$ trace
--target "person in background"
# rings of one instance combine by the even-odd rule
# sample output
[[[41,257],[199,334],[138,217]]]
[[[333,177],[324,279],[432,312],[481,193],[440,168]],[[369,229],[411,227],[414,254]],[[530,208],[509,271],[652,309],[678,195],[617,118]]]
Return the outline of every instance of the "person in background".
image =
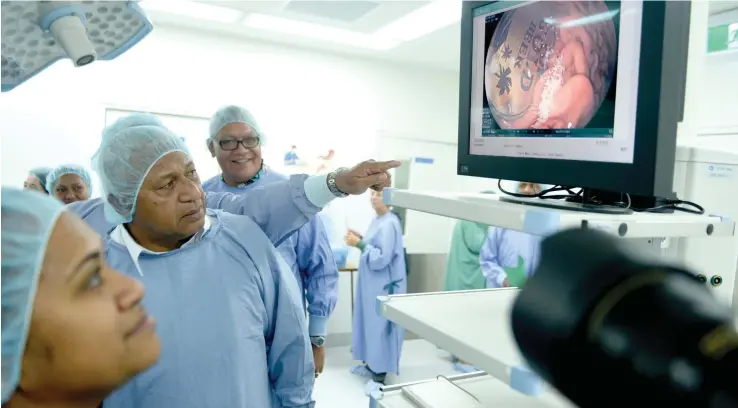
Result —
[[[377,296],[407,293],[406,269],[402,230],[399,218],[383,202],[383,192],[371,193],[371,203],[377,215],[363,237],[350,230],[346,233],[345,241],[347,245],[358,248],[361,252],[356,289],[354,312],[352,350],[354,359],[365,363],[353,368],[353,373],[369,378],[375,383],[383,384],[387,373],[398,373],[402,344],[404,340],[404,329],[389,321],[377,313],[376,302]]]
[[[481,267],[479,263],[479,254],[487,234],[488,226],[483,224],[462,220],[457,221],[452,234],[451,243],[448,256],[444,287],[445,291],[473,290],[484,289],[486,285],[485,279],[481,271]]]
[[[489,226],[482,224],[464,220],[457,220],[452,235],[447,264],[444,287],[445,291],[471,290],[484,289],[486,284],[479,262],[479,254],[486,237]],[[495,194],[491,191],[485,191],[481,194]]]
[[[309,318],[309,333],[317,374],[323,372],[328,320],[336,305],[338,293],[338,271],[326,230],[320,219],[314,218],[278,246],[278,250],[296,277],[300,290],[305,296]],[[223,173],[204,182],[203,190],[207,192],[227,192],[237,194],[268,184],[287,180],[287,177],[276,172],[264,165],[261,150],[262,136],[257,122],[248,110],[237,106],[227,106],[218,110],[211,119],[208,146],[210,153],[217,161]]]
[[[494,227],[490,227],[479,255],[479,261],[481,269],[486,281],[486,288],[521,287],[532,274],[538,264],[540,255],[540,246],[542,237],[528,234],[523,232]],[[535,183],[519,182],[516,189],[518,194],[533,195],[540,193],[542,189],[540,184]]]
[[[3,187],[1,195],[2,219],[2,270],[0,283],[2,303],[2,406],[7,408],[44,407],[94,408],[111,392],[139,373],[151,367],[158,359],[161,348],[154,321],[141,304],[145,292],[141,285],[106,265],[100,237],[55,199],[38,193]]]
[[[35,190],[39,191],[48,195],[48,191],[46,189],[46,183],[47,177],[51,169],[46,167],[38,167],[29,171],[26,179],[24,182],[24,189]]]
[[[540,193],[542,191],[542,187],[539,183],[523,182],[518,182],[516,188],[518,194],[530,195],[533,196]]]
[[[299,160],[299,156],[297,154],[297,149],[295,145],[292,145],[290,151],[287,152],[284,157],[284,165],[287,166],[293,166],[297,165]]]
[[[445,291],[471,290],[484,289],[486,285],[485,278],[482,273],[479,260],[479,255],[489,227],[483,224],[462,220],[458,220],[453,230],[447,263],[444,287]],[[478,370],[474,367],[452,355],[454,368],[460,372],[471,372]],[[485,194],[494,193],[485,191]]]
[[[48,175],[46,183],[46,189],[50,194],[66,204],[70,204],[79,201],[85,201],[89,199],[92,191],[92,183],[90,173],[81,166],[73,164],[66,164],[53,169]]]

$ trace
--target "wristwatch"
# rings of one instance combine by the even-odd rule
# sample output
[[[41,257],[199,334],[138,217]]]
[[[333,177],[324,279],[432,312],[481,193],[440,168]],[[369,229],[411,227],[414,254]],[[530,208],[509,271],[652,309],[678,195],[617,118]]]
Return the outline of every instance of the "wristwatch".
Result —
[[[329,173],[326,179],[327,185],[330,191],[334,196],[339,197],[345,197],[349,195],[339,189],[336,185],[336,176],[342,172],[349,170],[344,167],[334,170],[333,172]]]
[[[325,342],[325,337],[323,336],[310,336],[310,340],[312,345],[316,347],[321,348],[324,346]]]

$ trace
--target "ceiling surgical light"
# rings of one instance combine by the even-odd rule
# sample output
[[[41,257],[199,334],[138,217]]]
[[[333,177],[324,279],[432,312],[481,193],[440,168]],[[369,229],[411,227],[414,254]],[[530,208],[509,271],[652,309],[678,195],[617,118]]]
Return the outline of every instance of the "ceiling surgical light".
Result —
[[[2,1],[1,56],[2,91],[6,93],[47,68],[60,59],[69,58],[76,67],[88,65],[97,60],[112,60],[125,52],[146,36],[154,28],[136,2],[126,1],[88,1],[80,2],[58,1]]]

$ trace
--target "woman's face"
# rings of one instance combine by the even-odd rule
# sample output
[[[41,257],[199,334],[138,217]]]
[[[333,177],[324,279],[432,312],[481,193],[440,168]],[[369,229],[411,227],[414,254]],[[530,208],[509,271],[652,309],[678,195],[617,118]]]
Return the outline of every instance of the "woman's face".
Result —
[[[50,192],[53,196],[66,204],[69,204],[78,201],[83,201],[89,199],[89,187],[87,184],[79,175],[70,173],[71,174],[64,174],[55,181],[53,189],[55,191]]]
[[[47,193],[44,186],[42,185],[40,181],[36,176],[32,175],[29,174],[24,182],[24,189],[32,190],[36,190],[45,193]]]
[[[374,210],[378,213],[384,213],[388,211],[388,207],[383,203],[383,192],[381,191],[377,192],[372,190],[371,193],[371,203]]]
[[[23,362],[19,392],[29,396],[48,398],[88,398],[98,396],[102,398],[127,380],[155,363],[160,353],[160,341],[155,332],[155,323],[140,303],[145,292],[139,283],[105,265],[100,237],[76,216],[65,212],[59,218],[51,234],[39,280]]]

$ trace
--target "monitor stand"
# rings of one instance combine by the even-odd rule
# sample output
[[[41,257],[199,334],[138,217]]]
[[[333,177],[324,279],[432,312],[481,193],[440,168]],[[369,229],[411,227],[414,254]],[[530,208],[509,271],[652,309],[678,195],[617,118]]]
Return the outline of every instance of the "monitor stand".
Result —
[[[501,201],[533,206],[573,211],[620,215],[633,214],[633,209],[614,206],[602,205],[586,204],[575,202],[570,202],[562,200],[531,198],[521,198],[509,196],[500,196],[499,199]]]

